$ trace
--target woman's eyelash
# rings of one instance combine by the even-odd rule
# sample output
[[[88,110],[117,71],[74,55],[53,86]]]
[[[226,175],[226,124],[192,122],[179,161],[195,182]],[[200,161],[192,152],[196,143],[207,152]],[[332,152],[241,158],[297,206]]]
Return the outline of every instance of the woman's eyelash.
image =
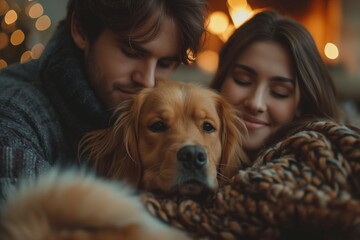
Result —
[[[246,86],[244,85],[250,85],[251,83],[251,82],[247,80],[243,80],[239,78],[233,77],[234,81],[238,84]]]

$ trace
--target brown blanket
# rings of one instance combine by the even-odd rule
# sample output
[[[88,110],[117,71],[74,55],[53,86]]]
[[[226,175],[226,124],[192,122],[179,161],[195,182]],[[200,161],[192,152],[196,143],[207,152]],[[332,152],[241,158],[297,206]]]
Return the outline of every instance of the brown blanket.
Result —
[[[143,200],[148,209],[153,215],[174,226],[186,230],[195,239],[203,238],[208,239],[352,239],[360,239],[360,133],[341,125],[326,121],[318,121],[307,125],[302,131],[287,138],[272,148],[268,149],[251,167],[240,171],[233,179],[232,183],[223,187],[214,195],[200,201],[176,197],[163,197],[147,193],[143,195]]]

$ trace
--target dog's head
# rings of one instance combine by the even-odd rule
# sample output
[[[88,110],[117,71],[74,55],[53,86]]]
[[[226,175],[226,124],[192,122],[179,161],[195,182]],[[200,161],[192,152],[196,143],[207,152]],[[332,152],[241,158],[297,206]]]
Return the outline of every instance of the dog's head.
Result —
[[[115,112],[117,118],[113,126],[107,129],[94,131],[86,135],[80,143],[80,152],[90,160],[101,175],[116,179],[124,179],[133,184],[148,190],[159,190],[165,192],[179,192],[185,194],[198,194],[204,191],[217,189],[219,183],[226,182],[244,165],[246,158],[241,145],[246,128],[233,107],[218,94],[211,90],[199,86],[167,80],[160,80],[154,88],[146,88],[133,98],[122,103]]]

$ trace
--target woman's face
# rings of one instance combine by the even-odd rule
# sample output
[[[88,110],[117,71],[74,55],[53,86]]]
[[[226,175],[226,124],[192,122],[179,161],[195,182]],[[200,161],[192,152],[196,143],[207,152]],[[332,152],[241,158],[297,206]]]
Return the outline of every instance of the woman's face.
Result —
[[[259,150],[263,145],[268,137],[281,127],[286,124],[292,121],[299,112],[298,110],[300,98],[299,88],[297,82],[294,78],[294,74],[290,57],[286,49],[276,42],[268,41],[259,41],[250,45],[239,57],[224,82],[220,90],[222,95],[230,101],[240,112],[240,116],[244,121],[249,131],[249,135],[245,141],[244,146],[246,151],[251,152]]]

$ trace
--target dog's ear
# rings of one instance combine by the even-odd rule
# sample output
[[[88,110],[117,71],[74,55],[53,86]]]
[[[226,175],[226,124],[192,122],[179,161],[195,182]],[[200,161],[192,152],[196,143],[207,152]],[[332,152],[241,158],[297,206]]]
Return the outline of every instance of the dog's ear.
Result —
[[[220,117],[222,126],[221,133],[222,152],[221,157],[221,161],[219,166],[219,170],[220,176],[219,175],[220,185],[226,179],[228,180],[236,174],[240,168],[244,167],[248,162],[247,156],[242,147],[243,142],[247,133],[247,129],[245,125],[239,116],[236,109],[221,96],[217,96],[218,109],[218,113]]]
[[[138,186],[141,178],[141,163],[139,158],[137,146],[138,124],[140,107],[137,98],[126,100],[119,105],[115,111],[114,116],[116,120],[112,127],[105,129],[92,131],[84,136],[79,143],[79,153],[80,159],[86,159],[95,169],[101,176],[113,179],[121,179],[126,181],[133,185]]]

